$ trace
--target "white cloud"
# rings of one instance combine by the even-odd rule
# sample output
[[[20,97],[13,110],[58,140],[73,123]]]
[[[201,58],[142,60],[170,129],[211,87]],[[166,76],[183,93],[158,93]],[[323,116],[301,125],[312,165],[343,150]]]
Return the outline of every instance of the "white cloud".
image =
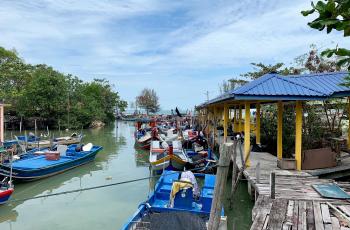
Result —
[[[98,0],[74,1],[66,0],[14,1],[5,0],[0,2],[0,45],[9,48],[16,48],[27,61],[33,63],[46,63],[66,73],[72,73],[84,78],[104,77],[115,83],[122,96],[131,101],[144,86],[155,88],[159,94],[163,108],[170,108],[179,105],[186,107],[202,102],[205,98],[204,91],[209,90],[212,96],[218,93],[218,83],[249,68],[249,63],[261,61],[268,63],[282,61],[288,63],[292,61],[294,57],[307,51],[309,44],[315,43],[321,46],[330,46],[332,40],[346,46],[350,45],[340,34],[320,32],[311,29],[305,24],[312,19],[300,15],[301,10],[310,8],[310,2],[302,0],[290,1],[279,0],[209,1],[198,1],[128,0],[118,1]]]

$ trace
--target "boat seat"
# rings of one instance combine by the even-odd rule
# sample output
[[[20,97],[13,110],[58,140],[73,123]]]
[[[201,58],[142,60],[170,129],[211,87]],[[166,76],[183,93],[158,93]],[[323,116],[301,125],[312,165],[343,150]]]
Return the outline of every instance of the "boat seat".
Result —
[[[67,154],[66,155],[68,147],[65,145],[58,145],[57,148],[57,150],[60,154],[60,156],[66,156]]]

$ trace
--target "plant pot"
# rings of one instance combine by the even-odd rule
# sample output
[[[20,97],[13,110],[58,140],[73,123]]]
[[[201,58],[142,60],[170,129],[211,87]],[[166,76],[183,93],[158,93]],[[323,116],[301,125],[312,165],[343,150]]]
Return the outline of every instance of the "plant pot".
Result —
[[[291,170],[295,170],[296,168],[296,160],[292,158],[285,158],[281,159],[278,159],[277,161],[277,165],[280,169]]]

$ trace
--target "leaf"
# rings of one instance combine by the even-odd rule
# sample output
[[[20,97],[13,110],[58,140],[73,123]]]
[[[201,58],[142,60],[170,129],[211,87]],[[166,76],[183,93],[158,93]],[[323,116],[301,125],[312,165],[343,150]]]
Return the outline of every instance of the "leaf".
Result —
[[[334,49],[326,49],[325,51],[321,52],[321,56],[326,56],[328,58],[332,57],[335,53],[337,51]]]
[[[309,10],[301,11],[301,13],[303,16],[307,16],[315,12],[315,9],[313,9]]]
[[[348,27],[344,29],[344,37],[350,36],[350,28],[348,24]]]
[[[326,10],[326,4],[324,2],[320,1],[318,1],[315,7],[316,10],[323,12]]]
[[[345,64],[350,65],[350,58],[344,58],[342,59],[337,62],[338,67],[339,66],[344,66]]]
[[[339,48],[336,52],[337,55],[342,56],[350,56],[350,50],[343,48]]]

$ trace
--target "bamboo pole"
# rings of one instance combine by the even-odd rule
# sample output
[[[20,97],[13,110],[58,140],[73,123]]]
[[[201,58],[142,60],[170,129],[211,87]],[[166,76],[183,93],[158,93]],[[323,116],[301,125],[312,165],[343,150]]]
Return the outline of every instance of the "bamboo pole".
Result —
[[[208,226],[208,230],[218,230],[221,218],[221,213],[223,205],[225,188],[230,161],[231,152],[233,151],[233,143],[225,143],[220,146],[220,156],[218,168],[217,172],[213,198],[211,206],[210,216]]]

